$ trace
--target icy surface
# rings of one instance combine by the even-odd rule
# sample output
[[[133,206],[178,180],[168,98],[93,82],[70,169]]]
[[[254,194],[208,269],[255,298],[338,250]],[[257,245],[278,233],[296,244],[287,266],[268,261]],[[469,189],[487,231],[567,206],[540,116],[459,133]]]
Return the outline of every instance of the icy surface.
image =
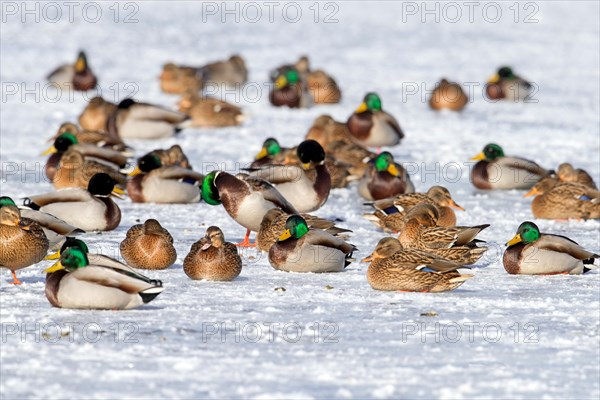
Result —
[[[460,224],[493,224],[480,236],[491,244],[489,254],[474,268],[475,277],[453,292],[438,295],[376,292],[366,283],[366,264],[354,263],[344,273],[321,275],[274,272],[265,256],[245,250],[243,274],[232,283],[192,282],[183,274],[181,261],[209,225],[219,225],[231,242],[240,240],[244,232],[221,208],[203,204],[163,206],[119,202],[124,216],[120,227],[112,232],[84,236],[94,251],[118,257],[118,245],[131,225],[155,217],[176,237],[177,263],[167,271],[147,273],[164,281],[167,290],[148,306],[128,312],[83,312],[52,308],[44,296],[44,262],[19,272],[23,286],[8,285],[9,273],[3,269],[0,290],[2,337],[0,345],[0,392],[2,398],[196,398],[207,397],[282,398],[598,398],[600,394],[600,280],[597,272],[582,276],[531,277],[507,275],[501,264],[502,244],[511,238],[520,222],[532,218],[529,201],[516,191],[482,193],[468,183],[469,158],[491,140],[504,146],[506,153],[524,156],[552,169],[565,160],[588,170],[599,180],[599,8],[596,2],[537,2],[536,23],[522,23],[532,9],[521,9],[517,24],[510,3],[498,3],[503,15],[498,23],[485,22],[480,4],[470,23],[466,6],[456,24],[427,15],[408,15],[401,4],[338,2],[337,23],[315,23],[311,3],[299,3],[303,13],[298,23],[285,22],[278,6],[271,24],[265,4],[260,22],[221,22],[221,14],[204,16],[199,2],[138,2],[137,23],[121,22],[133,9],[122,10],[117,24],[110,3],[101,2],[102,16],[97,23],[86,22],[77,7],[73,24],[68,21],[68,8],[57,23],[16,15],[6,15],[1,27],[1,65],[2,97],[1,130],[2,194],[18,197],[52,190],[43,177],[41,150],[62,121],[74,121],[86,103],[82,94],[60,96],[45,87],[44,76],[58,64],[72,59],[79,48],[85,48],[101,83],[104,96],[116,101],[138,88],[135,98],[173,106],[178,98],[160,93],[157,79],[164,61],[200,64],[239,52],[247,59],[253,88],[241,102],[250,118],[242,128],[215,130],[186,130],[174,139],[152,142],[130,142],[137,154],[179,142],[197,169],[236,168],[250,161],[266,136],[275,136],[285,145],[298,144],[316,116],[326,113],[344,121],[367,91],[375,90],[406,132],[406,139],[391,152],[410,168],[418,191],[443,183],[467,211],[458,215]],[[270,69],[303,54],[310,55],[314,66],[334,74],[343,90],[342,104],[302,110],[275,109],[269,106],[264,83]],[[384,235],[361,217],[363,211],[355,186],[335,191],[318,215],[343,220],[363,258]],[[491,104],[483,100],[481,83],[504,63],[538,85],[535,104]],[[472,102],[462,114],[433,113],[422,99],[442,75],[459,82],[479,82]],[[600,252],[599,222],[536,221],[544,231],[567,235],[591,251]],[[320,3],[320,22],[333,10]],[[437,316],[421,316],[434,310]]]

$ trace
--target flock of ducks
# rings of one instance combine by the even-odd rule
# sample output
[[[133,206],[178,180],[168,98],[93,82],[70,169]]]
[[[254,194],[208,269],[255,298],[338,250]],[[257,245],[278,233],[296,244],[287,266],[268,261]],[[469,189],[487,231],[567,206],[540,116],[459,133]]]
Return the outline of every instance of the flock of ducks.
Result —
[[[91,99],[79,117],[79,125],[68,122],[61,125],[44,155],[49,156],[44,170],[56,191],[26,197],[20,207],[8,196],[0,196],[0,266],[11,270],[14,284],[20,284],[15,271],[47,260],[58,260],[47,270],[45,295],[54,307],[86,309],[130,309],[149,302],[164,290],[162,282],[139,274],[138,269],[164,270],[178,259],[171,234],[154,218],[129,228],[119,248],[124,262],[90,252],[85,242],[75,236],[92,231],[111,231],[121,224],[121,211],[115,199],[128,195],[132,202],[169,204],[202,202],[221,207],[246,231],[245,239],[236,245],[227,242],[220,228],[212,225],[192,247],[183,262],[183,272],[193,280],[231,281],[241,273],[243,263],[236,246],[254,246],[266,253],[273,269],[292,272],[340,272],[352,262],[356,247],[348,242],[351,231],[312,214],[324,205],[334,189],[355,183],[368,211],[363,215],[379,229],[396,235],[381,239],[372,253],[361,261],[370,263],[366,274],[369,284],[378,291],[444,292],[455,289],[474,275],[458,272],[477,262],[488,249],[477,236],[490,225],[457,226],[455,210],[462,210],[445,187],[435,185],[423,193],[417,193],[408,173],[390,152],[378,149],[397,145],[405,136],[397,120],[383,108],[382,98],[372,91],[344,123],[325,115],[318,117],[298,146],[286,148],[274,138],[267,138],[251,163],[237,175],[217,170],[204,175],[194,170],[180,145],[155,150],[138,158],[135,168],[128,167],[132,152],[125,139],[165,139],[190,126],[215,127],[240,125],[245,117],[240,107],[200,94],[209,85],[244,85],[248,75],[244,60],[236,54],[229,59],[197,67],[166,64],[159,80],[163,92],[181,95],[178,111],[126,98],[116,105],[99,97]],[[524,196],[535,196],[531,207],[534,218],[560,219],[600,219],[600,194],[590,175],[566,162],[553,171],[523,158],[505,155],[501,146],[490,143],[476,157],[470,181],[481,190],[530,190]],[[594,259],[600,258],[564,236],[541,233],[533,221],[521,223],[503,255],[504,268],[510,274],[581,274],[593,268]],[[312,70],[307,56],[275,69],[270,77],[273,84],[269,98],[272,105],[296,108],[341,101],[341,91],[335,80],[323,70]],[[525,100],[532,85],[504,66],[485,85],[489,99]],[[74,64],[60,67],[47,77],[51,82],[78,90],[92,90],[98,81],[82,51]],[[442,79],[428,102],[432,109],[461,111],[469,101],[459,84]],[[257,232],[255,244],[250,242],[250,232]]]

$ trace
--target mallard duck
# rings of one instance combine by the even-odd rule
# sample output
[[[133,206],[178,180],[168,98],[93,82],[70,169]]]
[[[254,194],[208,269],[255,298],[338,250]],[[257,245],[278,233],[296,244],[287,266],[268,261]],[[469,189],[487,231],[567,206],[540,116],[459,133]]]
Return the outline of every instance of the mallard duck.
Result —
[[[97,86],[97,79],[88,64],[86,54],[82,51],[80,51],[75,64],[68,64],[59,67],[47,76],[48,81],[58,85],[63,88],[81,91],[85,91],[93,89]]]
[[[382,152],[369,162],[370,164],[367,168],[359,184],[358,190],[360,195],[368,200],[378,200],[406,193],[410,193],[414,192],[414,186],[404,168],[399,164],[395,163],[392,155],[388,152]]]
[[[331,187],[331,177],[325,163],[325,153],[322,147],[318,142],[311,140],[305,140],[297,147],[296,154],[302,164],[302,167],[291,165],[267,165],[259,169],[251,169],[250,175],[271,182],[280,193],[300,212],[311,212],[317,210],[327,201]],[[313,168],[315,172],[312,178],[306,171]]]
[[[129,174],[131,178],[127,182],[127,192],[132,201],[136,203],[195,203],[199,201],[201,197],[200,186],[204,178],[203,175],[190,169],[177,166],[163,166],[160,156],[152,151],[140,159],[136,168]]]
[[[64,134],[70,134],[74,136],[76,140],[76,143],[89,144],[99,147],[110,149],[121,153],[127,157],[129,154],[129,149],[121,139],[109,135],[103,131],[94,131],[81,129],[75,124],[70,122],[66,122],[61,124],[56,134],[48,140],[53,142]]]
[[[273,208],[266,213],[261,223],[256,239],[257,248],[262,251],[267,252],[285,230],[285,225],[290,215],[279,208]],[[353,231],[337,227],[334,222],[307,214],[300,215],[306,222],[309,228],[322,230],[340,239],[347,239],[347,233]]]
[[[352,177],[362,178],[369,165],[368,161],[375,158],[378,155],[366,149],[362,146],[356,143],[343,141],[339,141],[329,142],[326,148],[327,154],[329,154],[337,160],[344,163],[351,165],[351,166],[348,170]]]
[[[306,108],[310,106],[311,102],[309,94],[306,92],[306,88],[300,77],[299,71],[292,67],[289,67],[272,78],[274,85],[270,92],[269,97],[271,104],[278,107],[282,106],[286,106],[290,108]]]
[[[158,139],[171,137],[175,134],[189,125],[189,117],[185,114],[164,108],[160,106],[146,103],[137,102],[130,98],[126,98],[118,104],[117,109],[109,118],[107,122],[107,129],[110,134],[125,139]]]
[[[239,275],[242,269],[242,261],[234,244],[225,241],[223,233],[219,227],[211,226],[206,231],[205,236],[191,246],[190,251],[184,260],[183,267],[184,271],[188,277],[194,280],[225,281],[231,281]]]
[[[19,209],[21,217],[21,220],[25,226],[36,223],[42,228],[49,243],[49,251],[57,250],[63,244],[66,239],[67,235],[76,235],[83,232],[83,231],[50,214],[30,209],[22,208],[24,209]],[[3,195],[0,199],[0,208],[4,206],[10,205],[18,207],[12,198]]]
[[[497,73],[489,79],[486,85],[486,94],[489,99],[494,100],[505,99],[513,101],[518,101],[526,99],[530,94],[532,87],[531,83],[528,82],[519,76],[515,74],[511,68],[506,66],[498,69]]]
[[[490,143],[484,147],[483,151],[477,155],[471,158],[471,160],[479,160],[472,169],[471,176],[471,180],[474,186],[479,189],[501,189],[505,190],[512,189],[529,189],[543,177],[547,176],[550,172],[532,161],[518,157],[505,156],[502,148],[498,144]]]
[[[486,224],[469,227],[458,226],[450,227],[440,227],[435,225],[438,217],[436,208],[430,204],[421,204],[412,208],[406,217],[407,221],[401,233],[398,238],[403,247],[424,249],[449,248],[457,246],[471,245],[479,233],[491,225]]]
[[[516,235],[505,244],[509,246],[505,251],[503,257],[503,264],[506,271],[510,274],[545,275],[562,274],[581,274],[597,268],[594,264],[594,259],[600,258],[598,254],[587,251],[572,240],[563,236],[541,233],[537,225],[527,220],[519,226]]]
[[[178,145],[173,145],[167,149],[156,149],[139,158],[138,158],[136,167],[140,169],[139,173],[143,171],[149,172],[151,170],[156,168],[156,161],[154,157],[158,158],[160,164],[159,167],[176,166],[188,169],[192,169],[192,167],[182,148]]]
[[[309,129],[305,137],[306,140],[310,139],[315,140],[321,144],[326,150],[329,144],[333,142],[340,141],[353,143],[347,125],[344,123],[336,121],[329,115],[321,115],[314,120],[313,124]]]
[[[209,83],[219,85],[237,86],[244,84],[247,80],[248,72],[243,58],[238,55],[232,55],[228,60],[212,62],[203,66],[198,69],[198,74],[201,76],[205,86]]]
[[[115,202],[111,199],[109,195],[119,196],[125,192],[115,187],[116,181],[107,174],[100,173],[93,176],[90,180],[87,190],[79,188],[70,188],[26,198],[24,203],[26,207],[48,213],[55,216],[76,227],[85,231],[107,231],[115,229],[119,225],[121,218],[121,211]]]
[[[356,248],[343,240],[321,230],[310,229],[304,219],[299,215],[293,215],[288,217],[285,225],[285,229],[269,250],[269,262],[274,269],[290,272],[341,272],[353,261],[351,257]]]
[[[281,146],[277,139],[271,137],[266,139],[263,143],[261,150],[257,154],[254,161],[250,164],[250,168],[259,168],[265,165],[270,164],[278,164],[284,161],[286,158],[287,153],[292,150]]]
[[[87,187],[88,175],[99,171],[108,172],[112,175],[120,176],[117,169],[124,168],[127,164],[128,158],[120,152],[113,150],[86,143],[80,143],[76,135],[69,132],[64,132],[55,139],[52,146],[42,153],[42,155],[50,155],[44,167],[47,178],[61,187]],[[70,150],[74,150],[84,158],[83,164],[78,164],[79,158],[71,153],[68,156],[68,163],[62,165],[70,175],[62,175],[57,177],[57,173],[61,167],[61,159],[65,153]]]
[[[548,176],[539,181],[524,197],[536,196],[531,205],[532,213],[537,218],[546,219],[600,219],[600,192],[588,186],[577,183],[560,183],[556,177],[552,176]]]
[[[54,173],[52,164],[55,160],[49,159],[47,172],[52,178],[52,184],[57,189],[70,188],[74,187],[83,188],[87,188],[91,178],[96,174],[101,173],[109,175],[116,181],[118,185],[123,186],[126,181],[126,175],[120,172],[116,165],[111,165],[107,163],[94,160],[95,157],[86,158],[79,150],[81,146],[69,149],[61,155],[56,169]],[[105,149],[95,148],[98,150],[93,150],[94,146],[88,145],[83,151],[101,153],[109,151]]]
[[[218,99],[198,95],[197,93],[191,93],[187,92],[182,98],[179,103],[179,111],[188,115],[191,117],[190,126],[199,127],[220,127],[239,126],[244,120],[244,116],[240,107],[234,105]]]
[[[434,110],[448,109],[454,111],[461,111],[467,104],[469,100],[467,95],[464,92],[460,84],[446,80],[448,79],[442,79],[435,88],[429,100],[430,107]]]
[[[74,309],[97,309],[116,310],[136,308],[151,301],[163,291],[162,282],[150,279],[128,268],[121,268],[116,265],[107,266],[103,265],[91,264],[85,252],[77,247],[71,247],[62,252],[59,261],[47,270],[45,292],[47,299],[54,307]]]
[[[168,63],[163,66],[163,69],[159,78],[161,90],[166,93],[173,94],[181,94],[190,91],[197,93],[203,88],[203,82],[201,74],[198,73],[198,68],[194,67],[178,65],[172,63]]]
[[[456,271],[461,266],[426,252],[413,249],[404,251],[396,238],[384,238],[379,241],[373,253],[362,262],[371,262],[367,271],[367,280],[373,289],[385,291],[430,292],[434,293],[452,290],[460,286],[474,275],[468,274],[461,274]],[[426,271],[425,267],[431,271]]]
[[[108,118],[117,111],[117,105],[98,96],[90,99],[90,100],[85,108],[78,118],[79,124],[82,128],[92,131],[103,131],[108,133],[112,138],[121,140],[117,134],[110,135],[107,126]]]
[[[308,73],[306,78],[308,91],[312,98],[314,104],[335,104],[341,102],[341,91],[334,78],[321,70],[315,70]]]
[[[120,244],[120,251],[123,258],[127,264],[135,268],[154,270],[161,270],[167,268],[175,263],[177,256],[172,237],[168,231],[162,227],[158,221],[154,219],[148,219],[142,224],[138,224],[131,227],[127,232],[126,237]]]
[[[36,223],[32,221],[23,221],[19,209],[15,206],[11,204],[5,204],[0,207],[0,268],[6,268],[11,271],[13,279],[13,284],[20,285],[21,283],[18,279],[15,271],[35,264],[42,260],[48,251],[49,246],[49,242],[44,233],[43,229]]]
[[[557,172],[557,177],[561,182],[576,183],[585,185],[597,190],[597,187],[593,179],[585,170],[581,169],[576,169],[569,163],[563,163],[558,166]]]
[[[272,208],[278,207],[290,214],[297,214],[298,212],[290,202],[270,183],[262,179],[243,174],[232,175],[222,171],[213,171],[206,176],[202,184],[202,198],[207,204],[214,205],[222,204],[227,213],[239,224],[245,227],[247,231],[243,242],[239,243],[240,246],[255,246],[249,242],[250,231],[258,232],[264,215]]]
[[[393,146],[398,144],[404,135],[396,119],[382,109],[382,103],[380,97],[375,93],[370,92],[365,96],[363,102],[349,118],[347,124],[350,133],[355,141],[365,147],[372,147]]]
[[[456,226],[456,215],[452,209],[465,210],[453,200],[449,191],[445,187],[439,186],[433,186],[425,193],[411,193],[403,194],[388,198],[365,203],[375,209],[375,213],[363,214],[363,216],[384,230],[390,230],[394,232],[400,232],[404,227],[404,218],[409,210],[419,204],[424,203],[435,205],[439,215],[437,222],[438,226]]]

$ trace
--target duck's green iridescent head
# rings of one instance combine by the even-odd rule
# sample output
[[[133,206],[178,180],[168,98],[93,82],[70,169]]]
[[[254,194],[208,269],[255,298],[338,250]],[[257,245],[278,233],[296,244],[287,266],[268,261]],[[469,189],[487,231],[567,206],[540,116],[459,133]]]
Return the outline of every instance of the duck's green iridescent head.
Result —
[[[48,273],[57,271],[63,269],[65,269],[70,272],[74,271],[80,268],[83,268],[89,265],[89,261],[85,252],[81,249],[77,247],[72,247],[74,248],[69,248],[62,252],[60,260],[51,267],[44,271]]]
[[[278,241],[284,241],[292,237],[296,239],[299,239],[305,235],[309,230],[306,222],[301,216],[297,215],[292,215],[287,219],[284,232],[279,236]]]
[[[374,163],[375,167],[378,172],[387,172],[394,176],[398,176],[399,174],[398,168],[396,166],[392,155],[388,152],[381,152],[375,159]]]
[[[1,198],[0,196],[0,208],[4,206],[15,206],[16,208],[16,205],[12,198],[6,196],[2,196]]]
[[[268,156],[272,157],[280,153],[281,149],[280,145],[275,138],[269,138],[264,141],[261,151],[256,155],[255,159],[258,160],[262,159]]]
[[[502,148],[498,145],[493,143],[489,143],[491,144],[486,145],[482,151],[482,152],[471,158],[471,160],[485,160],[489,162],[493,161],[499,158],[504,157],[504,153]]]
[[[56,138],[52,146],[43,152],[42,155],[46,155],[53,154],[59,152],[63,152],[67,151],[70,146],[79,143],[75,135],[69,132],[64,132]]]
[[[162,167],[162,163],[159,157],[154,153],[150,153],[138,159],[138,167],[142,173],[143,172],[147,173],[151,171]]]
[[[363,103],[357,108],[356,112],[361,113],[367,111],[382,111],[382,103],[379,95],[373,92],[369,92],[371,93],[367,93],[363,100]]]
[[[294,68],[288,68],[280,74],[275,81],[275,89],[281,89],[287,86],[295,84],[299,82],[300,78],[298,71]]]
[[[513,71],[510,67],[506,66],[502,66],[504,67],[499,68],[498,73],[499,77],[505,79],[514,79],[515,77],[515,75]]]
[[[215,180],[217,176],[220,171],[213,171],[206,175],[202,183],[201,192],[202,199],[208,204],[213,205],[217,205],[221,204],[219,193],[217,188],[215,184]]]
[[[81,240],[74,237],[67,237],[65,241],[61,247],[59,251],[56,252],[45,257],[44,260],[50,260],[59,259],[62,253],[71,248],[77,248],[81,250],[88,255],[89,251],[87,244]]]
[[[511,246],[520,243],[528,244],[534,242],[540,238],[540,233],[539,229],[536,224],[530,221],[525,221],[519,226],[516,234],[511,240],[506,243],[507,246]]]

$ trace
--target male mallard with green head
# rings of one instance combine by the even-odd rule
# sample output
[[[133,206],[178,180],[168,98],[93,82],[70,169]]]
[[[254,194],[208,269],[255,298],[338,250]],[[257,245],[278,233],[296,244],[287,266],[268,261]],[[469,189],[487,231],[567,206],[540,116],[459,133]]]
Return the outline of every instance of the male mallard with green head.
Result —
[[[498,69],[497,73],[488,80],[485,88],[487,97],[492,100],[507,99],[515,102],[526,99],[530,95],[532,88],[532,84],[515,74],[510,67],[505,66]]]
[[[404,134],[395,118],[382,109],[382,103],[378,94],[371,92],[366,95],[362,103],[348,119],[347,124],[350,133],[355,141],[365,147],[373,147],[392,146],[397,145],[404,136]]]
[[[86,54],[82,51],[80,51],[75,64],[71,64],[63,65],[59,67],[47,76],[48,81],[67,89],[71,89],[79,91],[85,91],[93,89],[97,86],[97,79],[89,66]]]
[[[414,186],[408,174],[400,164],[395,163],[393,156],[388,152],[382,152],[369,162],[369,164],[359,184],[359,194],[367,200],[378,200],[406,193],[410,193],[414,192]]]

